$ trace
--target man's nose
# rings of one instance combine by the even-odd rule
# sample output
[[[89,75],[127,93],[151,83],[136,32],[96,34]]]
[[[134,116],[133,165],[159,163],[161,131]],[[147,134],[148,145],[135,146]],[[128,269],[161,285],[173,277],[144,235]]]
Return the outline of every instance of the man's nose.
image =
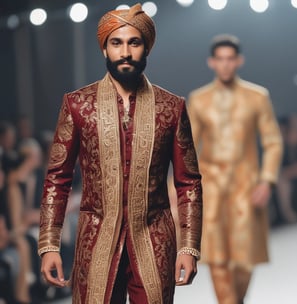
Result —
[[[130,58],[131,56],[130,46],[128,44],[124,44],[122,47],[122,55],[121,53],[122,58]]]

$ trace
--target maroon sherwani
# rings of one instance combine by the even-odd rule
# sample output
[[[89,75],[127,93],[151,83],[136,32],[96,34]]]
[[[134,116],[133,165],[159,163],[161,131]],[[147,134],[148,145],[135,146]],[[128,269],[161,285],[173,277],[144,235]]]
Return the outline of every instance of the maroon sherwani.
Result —
[[[147,303],[172,303],[175,283],[176,238],[174,224],[170,210],[167,187],[167,178],[168,168],[171,160],[173,167],[175,184],[178,196],[178,210],[180,226],[181,242],[180,246],[200,250],[202,215],[202,202],[200,176],[189,123],[184,100],[156,86],[150,84],[145,77],[135,96],[130,96],[130,121],[124,128],[122,121],[122,103],[108,75],[104,79],[81,89],[65,95],[52,147],[41,209],[41,221],[39,247],[39,254],[50,251],[59,251],[61,232],[76,159],[79,156],[83,182],[83,191],[78,226],[75,258],[72,277],[73,303],[110,303],[111,297],[123,251],[128,257],[132,271],[140,280],[145,290]]]

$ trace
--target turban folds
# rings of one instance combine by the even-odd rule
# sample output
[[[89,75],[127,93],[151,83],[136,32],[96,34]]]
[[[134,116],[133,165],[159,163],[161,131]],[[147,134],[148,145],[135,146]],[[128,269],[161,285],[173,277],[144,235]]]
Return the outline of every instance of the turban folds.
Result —
[[[143,37],[147,48],[149,53],[154,43],[156,32],[154,23],[152,19],[143,11],[140,4],[136,4],[129,9],[119,10],[114,10],[107,13],[101,18],[98,24],[98,28],[97,35],[99,43],[101,50],[103,50],[108,37],[112,32],[126,25],[132,26],[139,30]]]

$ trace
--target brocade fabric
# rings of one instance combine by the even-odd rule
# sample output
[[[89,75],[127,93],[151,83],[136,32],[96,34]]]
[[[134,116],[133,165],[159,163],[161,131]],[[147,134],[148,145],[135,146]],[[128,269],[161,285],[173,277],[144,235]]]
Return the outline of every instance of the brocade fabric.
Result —
[[[268,223],[267,216],[267,208],[256,208],[252,203],[252,192],[258,182],[265,181],[272,183],[276,183],[282,154],[282,141],[278,125],[275,118],[267,89],[240,79],[237,79],[234,85],[229,89],[224,88],[216,81],[191,93],[189,99],[189,113],[195,145],[198,149],[200,170],[203,177],[203,195],[204,205],[202,247],[202,261],[218,265],[230,262],[252,267],[255,264],[268,261],[267,242]],[[261,166],[259,162],[257,139],[259,135],[263,152]]]
[[[52,147],[41,207],[41,217],[39,247],[39,254],[49,251],[59,251],[61,234],[69,190],[70,191],[74,165],[78,156],[80,163],[83,183],[82,196],[77,232],[77,240],[72,279],[73,303],[109,303],[120,257],[125,241],[129,254],[129,259],[133,259],[146,291],[149,303],[172,303],[175,282],[174,273],[176,254],[176,243],[175,228],[170,209],[167,187],[167,176],[170,160],[173,166],[175,184],[178,195],[178,208],[181,236],[181,247],[188,247],[200,250],[202,219],[202,198],[201,179],[191,134],[191,130],[184,100],[150,83],[145,78],[136,95],[134,114],[129,137],[125,137],[121,124],[121,116],[117,93],[108,75],[104,79],[71,93],[65,94]],[[132,140],[130,156],[124,139]],[[129,161],[129,168],[124,167]]]

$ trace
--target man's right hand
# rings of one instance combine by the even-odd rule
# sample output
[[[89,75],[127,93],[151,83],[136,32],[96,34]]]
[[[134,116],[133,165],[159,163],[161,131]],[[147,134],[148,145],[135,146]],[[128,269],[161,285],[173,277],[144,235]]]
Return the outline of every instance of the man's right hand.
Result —
[[[57,287],[62,287],[66,286],[67,282],[65,281],[62,266],[62,260],[60,254],[57,252],[47,252],[42,255],[41,272],[46,282],[53,285]],[[52,271],[56,270],[57,276],[57,277],[52,276]]]

